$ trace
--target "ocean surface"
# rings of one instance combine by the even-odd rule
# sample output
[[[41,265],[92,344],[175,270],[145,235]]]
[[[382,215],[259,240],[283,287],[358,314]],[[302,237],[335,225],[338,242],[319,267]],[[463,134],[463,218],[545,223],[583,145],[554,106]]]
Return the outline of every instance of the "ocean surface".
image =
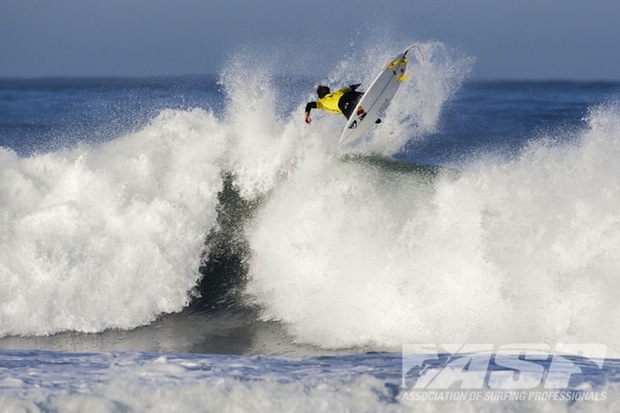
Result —
[[[293,77],[238,57],[219,75],[135,78],[72,78],[0,79],[0,412],[435,411],[619,411],[620,399],[620,83],[573,81],[475,81],[468,78],[471,62],[434,43],[422,45],[426,60],[409,62],[411,77],[403,84],[383,120],[358,144],[341,148],[336,143],[346,119],[315,111],[312,126],[304,123],[303,110],[317,83],[368,85],[391,53],[368,53],[365,59],[346,58],[322,77]]]

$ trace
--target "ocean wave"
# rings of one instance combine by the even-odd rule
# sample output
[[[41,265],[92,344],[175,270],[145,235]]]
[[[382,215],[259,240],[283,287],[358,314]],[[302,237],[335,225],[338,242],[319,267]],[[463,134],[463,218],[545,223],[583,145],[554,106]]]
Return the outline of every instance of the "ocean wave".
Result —
[[[608,315],[617,312],[617,269],[620,229],[618,169],[620,114],[616,105],[593,108],[585,130],[571,132],[573,138],[546,136],[534,141],[511,161],[484,154],[462,166],[458,173],[448,170],[429,181],[419,173],[405,174],[344,163],[338,158],[320,154],[306,157],[294,174],[271,198],[256,218],[249,236],[252,252],[250,291],[264,308],[264,318],[282,321],[299,341],[329,348],[347,347],[394,348],[406,342],[618,342],[617,330]]]
[[[303,104],[284,116],[278,109],[278,88],[270,68],[248,68],[243,57],[220,78],[227,102],[219,114],[204,110],[164,110],[145,127],[102,144],[22,157],[0,148],[0,335],[45,335],[65,331],[96,332],[115,328],[130,329],[150,323],[162,314],[181,311],[191,305],[193,310],[218,309],[217,302],[259,310],[248,313],[283,326],[291,341],[327,348],[395,349],[403,343],[436,342],[618,342],[611,314],[616,313],[616,276],[620,230],[618,168],[619,109],[613,104],[592,108],[584,129],[542,133],[520,152],[502,157],[487,153],[469,156],[455,168],[405,164],[386,159],[410,140],[423,141],[439,124],[441,109],[468,72],[468,63],[438,44],[426,44],[427,64],[413,64],[414,78],[390,109],[395,123],[386,122],[356,148],[338,148],[336,132],[342,127],[342,119],[324,117],[309,127],[303,123]],[[336,82],[344,76],[338,68],[330,78]]]
[[[178,311],[189,303],[191,290],[199,277],[198,268],[205,237],[215,222],[215,210],[221,179],[217,161],[225,147],[214,116],[202,110],[187,111],[164,111],[145,128],[97,147],[84,145],[74,149],[20,158],[10,151],[1,148],[0,179],[0,277],[2,284],[0,295],[0,335],[44,335],[68,330],[95,332],[110,328],[131,328],[152,322],[160,313]],[[205,136],[209,136],[209,143],[205,145]]]

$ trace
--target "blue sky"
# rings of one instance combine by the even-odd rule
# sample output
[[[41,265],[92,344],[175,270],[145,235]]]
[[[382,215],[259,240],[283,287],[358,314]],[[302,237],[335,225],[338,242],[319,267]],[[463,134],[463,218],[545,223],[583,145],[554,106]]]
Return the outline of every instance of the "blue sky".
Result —
[[[471,78],[620,80],[620,55],[616,44],[620,36],[620,0],[439,0],[313,0],[307,1],[271,0],[0,0],[0,76],[70,76],[196,74],[220,72],[235,50],[245,47],[263,48],[267,54],[283,49],[286,53],[303,55],[306,68],[310,75],[322,74],[325,65],[336,64],[339,56],[349,54],[353,48],[372,43],[379,34],[394,40],[395,49],[414,42],[436,41],[475,59]]]

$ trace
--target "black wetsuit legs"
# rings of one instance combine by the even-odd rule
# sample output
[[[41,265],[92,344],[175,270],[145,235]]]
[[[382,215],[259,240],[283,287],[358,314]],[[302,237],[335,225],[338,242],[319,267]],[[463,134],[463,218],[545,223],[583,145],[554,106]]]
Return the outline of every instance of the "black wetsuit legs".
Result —
[[[364,94],[360,92],[350,91],[342,95],[339,101],[338,105],[340,109],[347,119],[349,119],[357,104],[363,95]]]

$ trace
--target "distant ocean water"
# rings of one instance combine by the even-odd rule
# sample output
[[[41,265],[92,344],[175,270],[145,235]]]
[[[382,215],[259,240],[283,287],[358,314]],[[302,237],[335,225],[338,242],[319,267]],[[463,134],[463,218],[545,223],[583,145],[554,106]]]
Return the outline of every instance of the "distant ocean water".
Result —
[[[435,44],[427,44],[427,63],[411,62],[411,79],[400,89],[383,122],[358,146],[339,148],[336,143],[345,118],[315,113],[312,126],[303,123],[303,107],[320,79],[288,77],[239,64],[217,77],[0,79],[0,411],[8,411],[398,411],[530,411],[618,411],[618,392],[620,228],[620,83],[607,82],[533,81],[467,81],[467,66]],[[439,395],[416,391],[430,371],[446,381],[442,391],[473,383],[464,395],[479,394],[481,399],[438,400]],[[492,356],[448,356],[445,343],[476,343],[491,348]],[[529,400],[529,392],[544,389],[558,371],[571,379],[560,387],[563,397]],[[333,84],[348,84],[353,66],[346,60],[327,80]],[[369,61],[361,71],[367,87],[378,65]],[[501,357],[505,349],[526,354],[508,364]],[[577,351],[556,359],[550,353],[568,344]],[[405,352],[409,345],[427,348],[431,356]]]

